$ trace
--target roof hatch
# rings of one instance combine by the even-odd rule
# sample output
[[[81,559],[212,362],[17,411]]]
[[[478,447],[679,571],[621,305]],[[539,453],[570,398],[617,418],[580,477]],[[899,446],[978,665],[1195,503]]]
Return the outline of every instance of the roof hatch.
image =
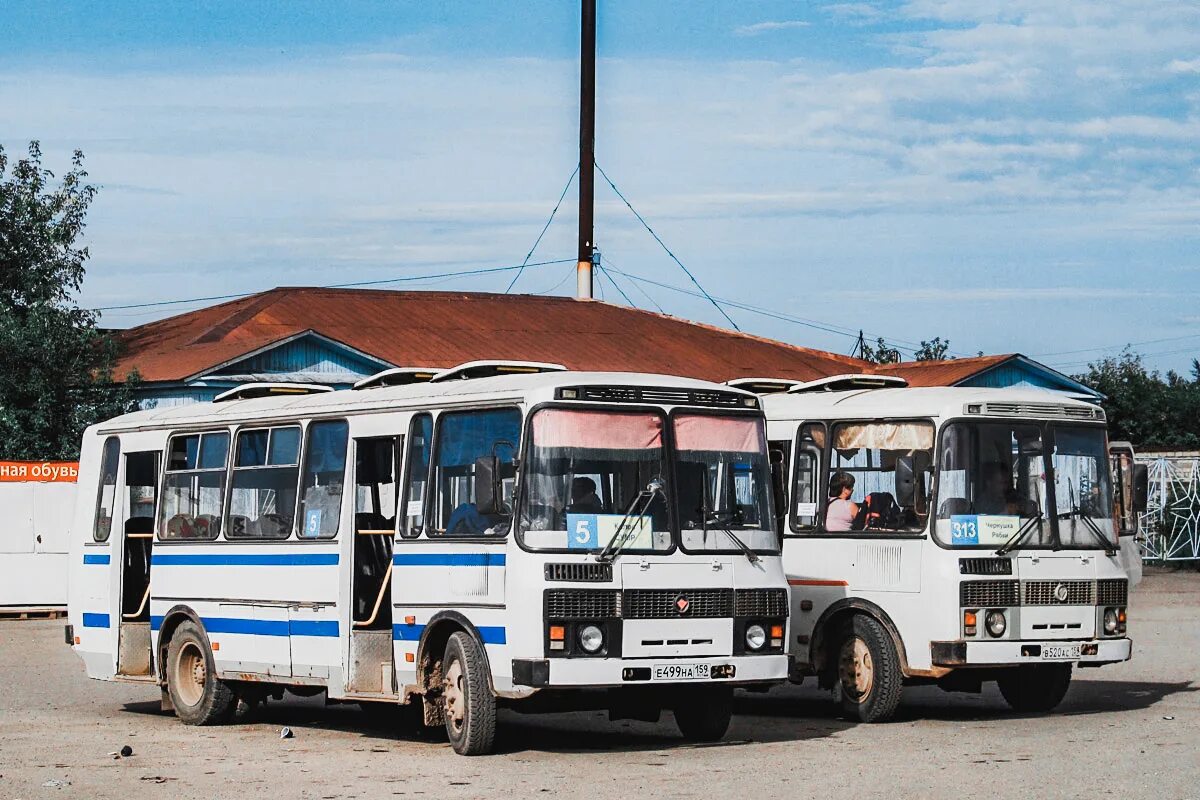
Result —
[[[823,391],[829,392],[889,388],[901,388],[909,386],[905,379],[899,377],[861,373],[830,376],[807,382],[797,384],[788,389],[788,393],[803,393]]]
[[[491,360],[471,361],[442,371],[431,378],[430,382],[441,382],[455,380],[483,378],[503,375],[540,373],[566,371],[566,367],[559,364],[538,362]]]
[[[331,392],[335,390],[331,387],[319,384],[253,382],[240,385],[219,394],[213,399],[213,403],[236,400],[288,395],[300,395]]]
[[[783,393],[789,391],[794,387],[800,384],[798,380],[785,378],[747,377],[726,381],[726,385],[761,395]]]
[[[355,383],[352,388],[356,390],[389,386],[405,385],[430,381],[441,371],[437,368],[415,367],[397,367],[388,369],[362,379]]]

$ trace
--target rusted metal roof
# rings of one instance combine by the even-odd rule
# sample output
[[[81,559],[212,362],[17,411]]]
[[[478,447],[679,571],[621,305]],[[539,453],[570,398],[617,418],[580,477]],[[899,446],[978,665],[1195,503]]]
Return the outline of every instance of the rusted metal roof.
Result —
[[[717,381],[764,374],[805,381],[836,374],[870,371],[871,365],[851,357],[798,346],[603,302],[560,297],[453,292],[421,292],[284,287],[132,328],[119,334],[125,352],[114,371],[119,380],[136,368],[144,381],[183,381],[310,330],[355,350],[397,366],[449,367],[476,360],[528,360],[560,363],[572,369],[664,373]]]
[[[897,376],[905,379],[910,386],[919,387],[942,386],[953,386],[971,377],[1011,359],[1016,358],[1018,354],[1004,354],[939,361],[917,361],[875,366],[870,371],[880,374]]]

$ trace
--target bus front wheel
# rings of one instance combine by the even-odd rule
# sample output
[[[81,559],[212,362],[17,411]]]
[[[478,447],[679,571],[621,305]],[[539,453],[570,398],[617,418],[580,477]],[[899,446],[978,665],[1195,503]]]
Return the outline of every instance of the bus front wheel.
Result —
[[[998,679],[998,687],[1005,700],[1013,710],[1026,713],[1052,711],[1064,698],[1072,678],[1072,665],[1068,663],[1026,665],[1006,670]]]
[[[733,690],[726,686],[716,686],[699,688],[682,693],[673,710],[677,726],[686,740],[696,742],[714,742],[720,740],[726,733],[731,720],[733,709]]]
[[[196,623],[188,621],[182,623],[175,631],[168,646],[166,675],[168,692],[178,718],[188,725],[206,725],[223,723],[231,719],[236,708],[236,695],[229,685],[217,678],[214,660],[206,639]]]
[[[489,684],[486,661],[481,647],[474,638],[463,631],[452,633],[447,643],[442,664],[442,699],[447,736],[455,752],[461,755],[481,755],[491,753],[494,744],[496,725],[496,703]]]
[[[903,677],[899,659],[891,636],[875,618],[860,614],[853,617],[843,629],[836,654],[837,681],[835,687],[843,714],[848,720],[868,723],[885,722],[893,717],[898,707],[902,691]]]

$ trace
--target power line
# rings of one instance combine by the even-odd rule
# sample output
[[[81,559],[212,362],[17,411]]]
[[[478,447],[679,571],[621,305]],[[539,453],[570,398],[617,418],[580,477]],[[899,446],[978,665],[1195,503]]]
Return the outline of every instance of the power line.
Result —
[[[576,274],[576,268],[573,266],[560,281],[550,288],[542,291],[534,292],[533,294],[542,296],[551,294],[556,291],[574,275]],[[575,259],[567,259],[571,264],[576,265],[577,263]]]
[[[630,280],[630,284],[636,288],[650,303],[660,314],[666,314],[665,310],[662,307],[650,294],[643,289],[639,283],[633,280]],[[614,264],[606,254],[605,261],[608,264]],[[613,280],[611,273],[609,276],[610,280]]]
[[[454,271],[413,276],[407,276],[385,279],[325,285],[316,288],[328,289],[351,288],[409,282],[497,273],[556,264],[575,263],[575,259],[557,259],[551,260],[499,267]],[[245,292],[234,294],[180,299],[93,308],[92,311],[108,311],[145,308],[243,298],[259,292]]]
[[[1198,352],[1196,347],[1185,348],[1138,354],[1144,358],[1152,358],[1164,356],[1184,354],[1195,354]],[[1095,362],[1091,359],[1064,362],[1054,362],[1049,365],[1058,369],[1066,369],[1075,368],[1083,366],[1089,366]]]
[[[831,325],[740,302],[698,293],[690,290],[637,275],[614,268],[610,259],[608,270],[629,279],[635,283],[645,283],[676,292],[699,298],[704,298],[721,305],[796,324],[853,339],[857,339],[860,334],[856,331],[841,330]],[[915,353],[915,349],[894,344],[893,347]]]
[[[607,278],[612,285],[620,294],[625,300],[629,306],[636,309],[638,308],[624,291],[617,283],[614,279],[603,266],[598,266],[601,276]]]
[[[740,332],[740,328],[725,311],[704,288],[689,269],[678,259],[614,183],[605,172],[599,164],[594,164],[597,170],[613,190],[650,234],[660,245],[670,258],[680,267],[702,294],[721,314],[734,329]]]
[[[505,294],[509,293],[517,281],[520,277],[533,254],[556,215],[571,185],[579,171],[579,165],[577,164],[568,179],[561,194],[550,215],[525,258],[520,268],[506,289]]]
[[[1193,334],[1134,342],[1129,342],[1122,344],[1085,348],[1074,350],[1034,354],[1038,357],[1065,355],[1107,350],[1136,346],[1140,345],[1162,343],[1200,337],[1200,333],[1193,333]]]

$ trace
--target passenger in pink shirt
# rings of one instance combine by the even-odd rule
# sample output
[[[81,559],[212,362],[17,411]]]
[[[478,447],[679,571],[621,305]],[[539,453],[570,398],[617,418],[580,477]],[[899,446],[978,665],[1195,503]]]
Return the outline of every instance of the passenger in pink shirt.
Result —
[[[832,476],[829,483],[829,493],[830,499],[827,507],[825,528],[829,531],[850,531],[859,511],[858,505],[849,499],[853,492],[855,480],[851,474],[839,471]]]

